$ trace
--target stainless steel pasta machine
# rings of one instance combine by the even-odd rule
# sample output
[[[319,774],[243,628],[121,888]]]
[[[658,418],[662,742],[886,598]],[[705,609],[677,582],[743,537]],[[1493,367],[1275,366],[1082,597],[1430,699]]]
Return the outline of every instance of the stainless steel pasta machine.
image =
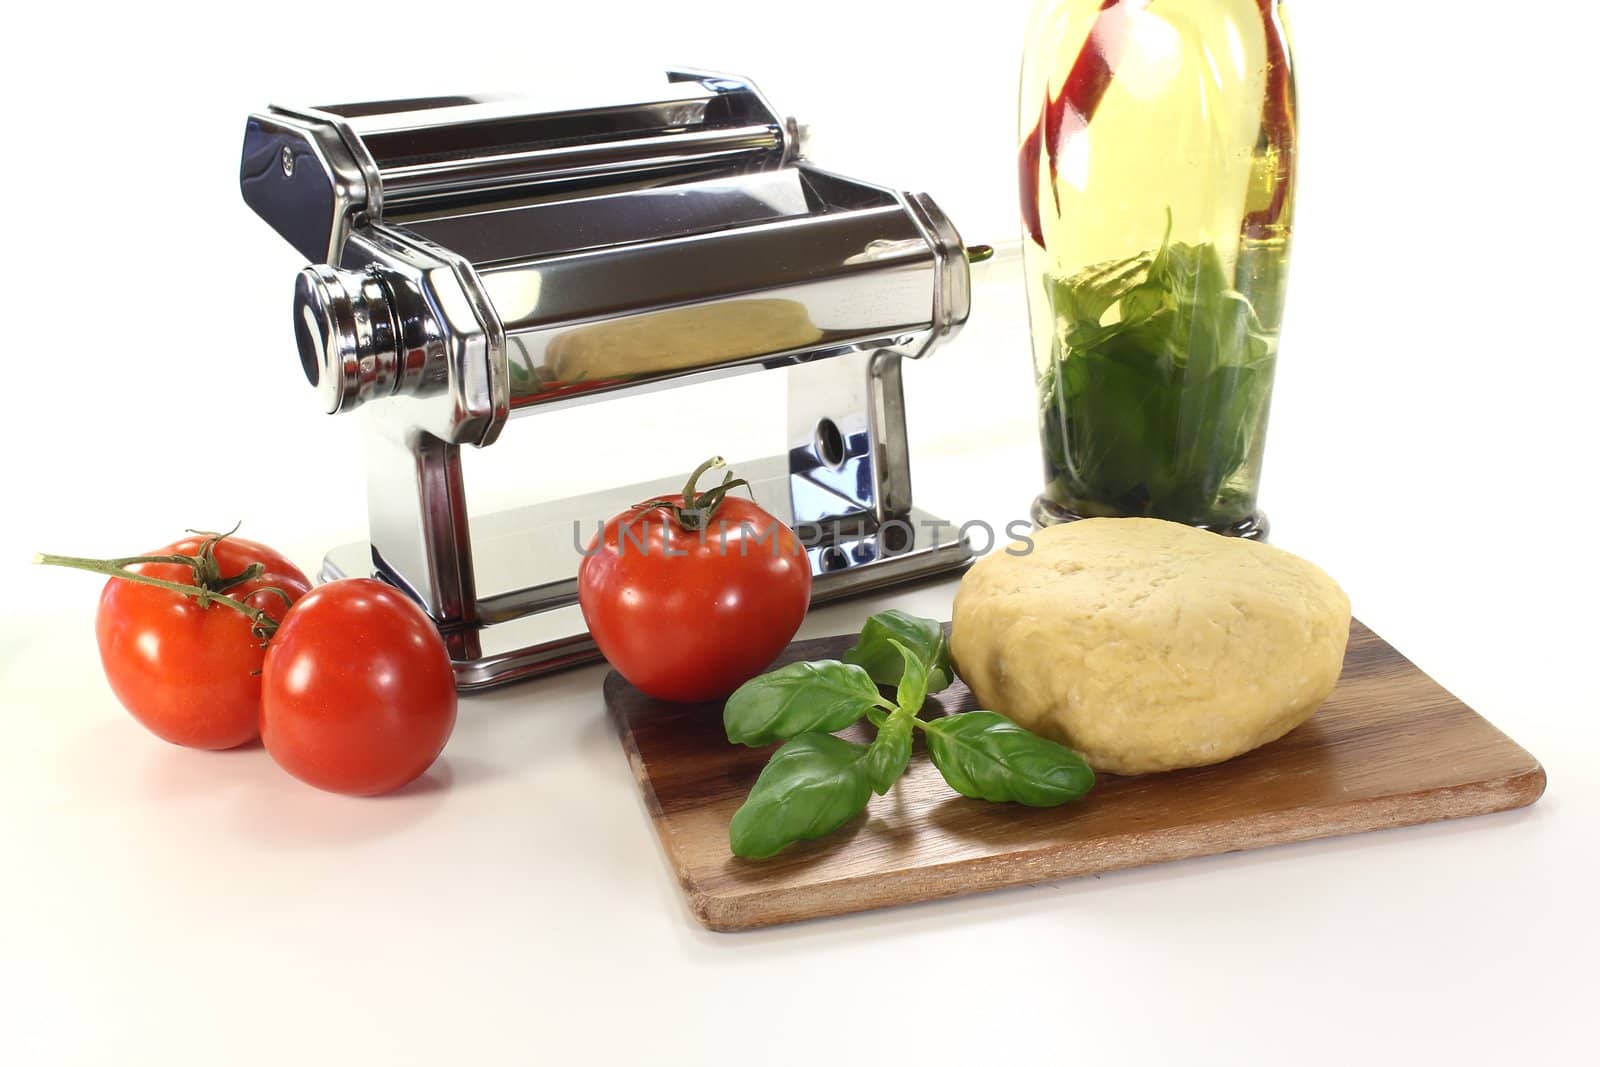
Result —
[[[301,367],[330,413],[364,409],[371,539],[329,553],[322,577],[376,574],[413,595],[446,636],[463,690],[491,686],[596,658],[575,603],[576,529],[661,491],[656,484],[629,486],[496,514],[468,516],[460,449],[493,445],[512,417],[758,368],[788,373],[787,455],[737,465],[764,507],[792,524],[808,546],[818,601],[961,567],[972,551],[958,531],[913,506],[901,376],[902,357],[921,357],[960,328],[969,313],[968,260],[959,234],[933,201],[830,173],[803,159],[796,122],[782,118],[748,80],[696,72],[674,72],[652,90],[609,103],[464,96],[316,107],[272,107],[247,119],[240,175],[244,200],[310,261],[296,281],[293,316]]]

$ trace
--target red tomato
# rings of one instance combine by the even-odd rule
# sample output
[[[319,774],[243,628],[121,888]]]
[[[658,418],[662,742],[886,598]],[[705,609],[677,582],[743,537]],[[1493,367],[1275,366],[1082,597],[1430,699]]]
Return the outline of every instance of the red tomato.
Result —
[[[428,616],[402,592],[374,579],[344,579],[318,587],[299,601],[283,620],[268,648],[263,668],[260,734],[269,753],[290,774],[318,788],[353,795],[375,795],[398,789],[420,776],[434,762],[450,736],[456,718],[457,698],[451,661],[443,641]]]
[[[264,643],[251,632],[251,617],[221,604],[202,607],[196,599],[166,590],[113,577],[101,593],[95,631],[104,672],[117,698],[143,726],[170,743],[204,749],[226,749],[248,742],[258,735]],[[274,549],[242,538],[228,537],[215,543],[213,553],[224,579],[238,574],[254,562],[266,568],[260,577],[227,590],[227,594],[281,619],[288,607],[281,598],[258,590],[275,586],[294,600],[311,588],[305,575]],[[152,577],[194,586],[194,569],[181,563],[144,563],[129,569]],[[147,555],[196,555],[205,539],[197,536],[184,539]]]
[[[743,497],[725,497],[709,519],[704,536],[677,523],[670,505],[683,506],[683,495],[663,498],[666,505],[630,510],[606,522],[578,570],[579,604],[594,641],[611,665],[637,689],[664,700],[694,702],[721,699],[766,667],[793,638],[809,606],[812,579],[809,562],[792,530]]]

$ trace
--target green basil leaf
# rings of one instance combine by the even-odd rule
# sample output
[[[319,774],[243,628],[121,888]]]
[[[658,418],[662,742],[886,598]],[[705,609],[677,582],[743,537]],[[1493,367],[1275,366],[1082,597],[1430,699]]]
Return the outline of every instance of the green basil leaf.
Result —
[[[870,783],[874,791],[880,795],[885,794],[905,772],[912,752],[913,716],[912,711],[902,710],[888,716],[868,750],[867,767]]]
[[[889,610],[869,617],[855,646],[843,654],[844,662],[863,666],[879,685],[898,685],[904,673],[904,660],[891,641],[899,641],[914,652],[928,668],[927,692],[937,692],[947,687],[953,679],[949,650],[943,627],[935,620],[917,617],[898,610]]]
[[[898,683],[896,701],[900,708],[914,715],[920,710],[927,696],[929,680],[929,666],[914,652],[900,641],[891,639],[890,642],[901,655],[903,662],[903,674]]]
[[[864,668],[829,660],[798,662],[749,680],[730,696],[724,707],[724,725],[728,740],[754,748],[813,731],[829,733],[848,727],[860,719],[880,698],[874,681]]]
[[[975,711],[925,722],[930,757],[951,787],[962,795],[997,802],[1012,801],[1035,807],[1053,807],[1079,798],[1093,788],[1094,774],[1082,758],[1064,746],[1031,733],[995,712]]]
[[[827,733],[805,733],[786,743],[772,756],[745,801],[732,818],[729,830],[730,847],[735,854],[747,858],[768,858],[793,842],[824,836],[836,830],[865,808],[872,792],[868,768],[868,746],[850,743]]]

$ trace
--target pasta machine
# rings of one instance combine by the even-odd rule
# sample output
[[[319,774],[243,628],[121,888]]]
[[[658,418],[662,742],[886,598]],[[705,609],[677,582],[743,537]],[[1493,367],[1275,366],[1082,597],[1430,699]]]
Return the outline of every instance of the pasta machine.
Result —
[[[240,174],[243,199],[310,262],[295,281],[293,320],[301,367],[329,413],[363,410],[370,540],[329,552],[322,578],[375,574],[414,596],[444,634],[463,690],[492,686],[597,658],[576,605],[577,529],[676,486],[639,484],[493,514],[470,514],[460,450],[493,445],[512,417],[755,369],[788,373],[787,455],[736,465],[761,505],[793,526],[808,547],[817,602],[961,567],[973,554],[962,533],[913,506],[901,372],[903,357],[921,357],[960,328],[969,313],[968,260],[959,234],[934,202],[828,172],[803,159],[797,123],[781,117],[746,79],[675,71],[658,84],[613,102],[458,96],[317,107],[272,107],[247,119]]]

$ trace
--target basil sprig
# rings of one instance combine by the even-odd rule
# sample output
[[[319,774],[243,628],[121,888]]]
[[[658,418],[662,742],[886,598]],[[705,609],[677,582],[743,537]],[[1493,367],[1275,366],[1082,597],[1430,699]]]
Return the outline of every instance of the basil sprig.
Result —
[[[947,640],[939,622],[892,611],[870,617],[845,661],[811,661],[791,664],[747,682],[727,700],[723,722],[730,741],[756,747],[783,740],[730,824],[730,847],[737,856],[767,859],[793,842],[821,837],[839,829],[864,810],[873,793],[885,794],[908,768],[916,729],[926,733],[930,758],[950,786],[966,797],[1040,807],[1055,806],[1081,797],[1094,786],[1093,770],[1071,749],[1032,734],[993,711],[976,711],[923,721],[918,715],[929,694],[946,688],[953,679]],[[865,719],[877,730],[869,745],[848,742],[832,734]],[[896,689],[892,702],[878,689],[879,685]]]

